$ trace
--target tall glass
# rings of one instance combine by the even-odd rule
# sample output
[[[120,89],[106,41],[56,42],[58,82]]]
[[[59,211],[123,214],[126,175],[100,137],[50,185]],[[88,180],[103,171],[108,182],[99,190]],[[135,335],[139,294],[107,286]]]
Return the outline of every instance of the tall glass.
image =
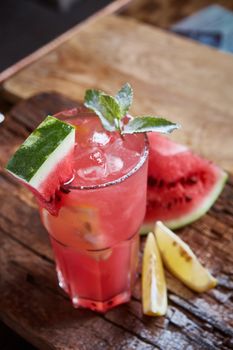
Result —
[[[131,147],[141,154],[129,172],[111,181],[87,186],[83,185],[79,186],[72,182],[64,187],[59,194],[60,209],[58,216],[52,216],[45,208],[40,208],[42,221],[49,233],[55,257],[59,284],[69,295],[75,307],[86,307],[96,311],[103,312],[119,304],[129,301],[136,274],[138,255],[139,236],[138,232],[144,218],[146,203],[147,169],[148,148],[147,139],[144,134],[130,136]],[[57,115],[72,124],[76,118],[87,118],[87,114],[74,109]],[[77,138],[80,136],[77,129]],[[124,153],[122,157],[128,157]],[[91,118],[96,118],[92,114]]]

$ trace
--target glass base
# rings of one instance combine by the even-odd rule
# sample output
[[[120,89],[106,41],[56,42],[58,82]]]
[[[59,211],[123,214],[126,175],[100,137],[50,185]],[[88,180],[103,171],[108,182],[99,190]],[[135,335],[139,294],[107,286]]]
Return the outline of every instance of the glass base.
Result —
[[[106,301],[100,301],[84,299],[85,298],[73,297],[72,299],[72,303],[75,308],[87,308],[97,312],[104,313],[108,311],[110,309],[116,307],[116,306],[127,302],[130,300],[131,294],[130,292],[124,292]]]
[[[127,302],[130,301],[131,296],[131,292],[123,292],[105,301],[92,300],[76,296],[72,296],[71,300],[74,307],[77,308],[87,308],[97,312],[104,313],[108,311],[110,309],[116,307],[116,306]],[[69,296],[69,289],[62,275],[61,271],[57,269],[57,275],[60,288],[63,289]]]
[[[138,257],[138,243],[139,239],[138,234],[136,234],[128,240],[119,243],[107,249],[92,251],[79,250],[66,246],[55,240],[51,236],[51,241],[55,255],[56,261],[56,267],[59,285],[71,298],[74,307],[84,307],[99,312],[103,313],[112,308],[122,303],[128,302],[130,299],[132,288],[135,281]]]

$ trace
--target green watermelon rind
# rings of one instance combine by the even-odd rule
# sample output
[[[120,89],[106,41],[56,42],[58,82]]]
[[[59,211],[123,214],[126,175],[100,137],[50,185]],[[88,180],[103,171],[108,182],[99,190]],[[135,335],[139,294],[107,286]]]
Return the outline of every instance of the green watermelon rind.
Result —
[[[40,185],[44,182],[47,177],[60,161],[71,151],[74,146],[75,140],[75,128],[71,125],[61,121],[49,115],[32,133],[19,148],[7,164],[6,168],[13,176],[39,190]]]
[[[211,192],[207,195],[206,196],[201,204],[192,212],[184,215],[176,219],[170,220],[163,220],[163,222],[168,228],[173,229],[177,229],[185,226],[197,220],[205,214],[210,209],[221,193],[226,182],[228,177],[227,173],[221,170],[220,169],[219,177],[214,187],[213,187]],[[144,223],[141,228],[140,231],[140,235],[144,235],[154,230],[155,221],[151,221],[153,222]]]

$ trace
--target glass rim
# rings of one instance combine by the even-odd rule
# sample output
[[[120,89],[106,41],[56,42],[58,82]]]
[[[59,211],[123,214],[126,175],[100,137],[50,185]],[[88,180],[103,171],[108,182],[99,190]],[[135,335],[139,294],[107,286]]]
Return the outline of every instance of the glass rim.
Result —
[[[122,176],[114,180],[99,184],[84,186],[86,185],[75,186],[69,185],[73,180],[73,178],[65,184],[62,187],[67,190],[95,190],[100,188],[104,188],[118,184],[124,181],[130,177],[138,171],[144,164],[148,157],[149,151],[149,141],[146,133],[143,133],[144,137],[144,146],[143,153],[140,157],[139,161],[137,163],[129,172]],[[91,116],[95,115],[94,116],[98,117],[95,113],[91,111],[84,106],[77,106],[79,107],[75,107],[64,110],[55,114],[54,116],[60,118],[69,120],[75,118],[77,115],[79,113],[86,116],[88,115]]]

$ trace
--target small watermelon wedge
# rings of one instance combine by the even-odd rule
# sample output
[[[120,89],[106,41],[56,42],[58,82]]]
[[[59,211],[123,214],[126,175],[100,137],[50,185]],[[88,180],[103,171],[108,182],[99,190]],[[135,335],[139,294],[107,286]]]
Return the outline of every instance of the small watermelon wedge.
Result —
[[[163,221],[166,226],[172,229],[180,228],[198,219],[208,211],[218,197],[223,188],[227,178],[227,174],[217,166],[211,162],[195,154],[185,146],[174,142],[167,138],[156,133],[148,134],[150,147],[149,154],[148,182],[147,199],[147,209],[144,223],[141,229],[141,234],[152,231],[155,221],[159,220]]]
[[[41,205],[51,212],[49,213],[56,215],[57,209],[55,202],[56,193],[59,191],[61,185],[70,180],[73,176],[72,159],[75,142],[75,127],[49,115],[30,135],[19,148],[9,161],[6,167],[7,171],[19,180],[31,190],[35,194]]]

